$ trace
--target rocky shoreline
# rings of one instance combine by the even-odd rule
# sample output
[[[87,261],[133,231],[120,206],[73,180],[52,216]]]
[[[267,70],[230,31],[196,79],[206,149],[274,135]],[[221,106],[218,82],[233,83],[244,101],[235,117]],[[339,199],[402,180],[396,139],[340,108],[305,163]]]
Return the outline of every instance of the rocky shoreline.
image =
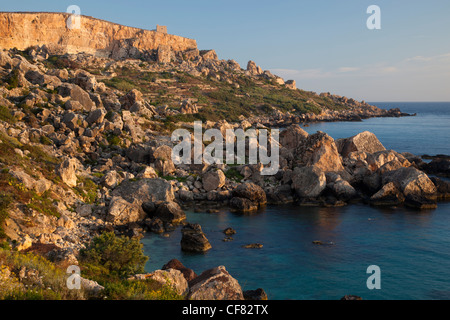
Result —
[[[214,250],[199,225],[186,222],[185,209],[189,207],[213,213],[219,208],[227,207],[242,214],[256,212],[268,204],[296,203],[300,206],[341,206],[357,202],[378,206],[409,206],[420,210],[437,208],[438,201],[450,198],[449,182],[426,174],[448,176],[450,160],[442,157],[427,163],[418,156],[386,149],[373,133],[366,132],[344,139],[335,140],[323,132],[308,134],[298,125],[318,121],[358,121],[370,117],[389,117],[408,116],[397,109],[384,110],[345,97],[323,94],[318,97],[349,106],[344,110],[323,109],[319,112],[298,114],[273,109],[268,115],[241,116],[239,121],[205,121],[205,128],[227,129],[270,128],[286,127],[280,134],[280,168],[274,176],[261,176],[263,165],[204,164],[174,165],[171,152],[173,144],[167,131],[167,117],[199,113],[198,105],[190,99],[181,100],[179,111],[163,105],[153,105],[135,88],[125,92],[105,85],[106,74],[124,66],[124,62],[81,55],[64,55],[68,67],[52,68],[43,62],[48,60],[48,54],[41,49],[20,54],[13,50],[0,52],[0,75],[4,80],[0,90],[1,119],[0,123],[2,192],[2,239],[15,250],[24,251],[46,247],[45,255],[54,261],[77,265],[78,254],[95,235],[107,231],[139,238],[144,232],[167,233],[182,224],[183,239],[180,245],[182,250],[197,252]],[[179,271],[156,271],[150,275],[135,275],[136,279],[169,276],[177,280],[177,290],[192,299],[243,299],[245,294],[224,267],[216,267],[193,279],[183,279],[186,269],[175,262]],[[179,64],[153,64],[144,66],[150,70],[168,70],[177,66],[191,72],[202,70],[209,76],[221,74],[220,81],[233,81],[232,73],[224,73],[223,66],[231,64],[205,52]],[[250,81],[277,80],[276,76],[263,72],[250,62],[246,70],[233,66]],[[141,69],[142,61],[128,61],[127,68]],[[214,281],[222,289],[212,292],[205,289]],[[93,66],[105,71],[97,75],[84,70]],[[190,122],[178,121],[176,126],[189,128]],[[283,81],[283,85],[294,91],[295,84]],[[261,291],[246,296],[265,296]]]

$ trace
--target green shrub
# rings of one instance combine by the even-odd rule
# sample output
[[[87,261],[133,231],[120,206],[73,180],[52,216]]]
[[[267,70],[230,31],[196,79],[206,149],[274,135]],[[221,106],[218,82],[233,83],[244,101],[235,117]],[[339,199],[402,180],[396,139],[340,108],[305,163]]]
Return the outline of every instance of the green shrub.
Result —
[[[17,119],[13,116],[8,108],[4,106],[0,106],[0,120],[4,121],[8,123],[12,124],[16,123]]]
[[[118,276],[122,278],[134,274],[143,273],[145,264],[148,258],[143,254],[142,245],[138,240],[122,236],[118,237],[117,238],[113,232],[108,232],[96,237],[95,237],[87,248],[80,251],[80,257],[82,262],[92,265],[91,270],[96,266],[106,269],[110,274]]]

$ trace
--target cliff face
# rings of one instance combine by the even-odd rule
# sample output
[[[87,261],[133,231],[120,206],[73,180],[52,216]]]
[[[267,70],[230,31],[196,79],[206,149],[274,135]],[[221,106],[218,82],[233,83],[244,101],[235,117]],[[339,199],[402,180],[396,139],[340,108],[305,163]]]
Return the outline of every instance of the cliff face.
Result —
[[[145,53],[157,50],[159,46],[170,46],[173,51],[182,51],[198,48],[195,40],[159,32],[129,27],[85,16],[80,16],[80,29],[68,29],[66,20],[71,19],[71,15],[66,13],[16,13],[0,12],[0,48],[6,49],[15,48],[23,50],[31,46],[39,46],[46,45],[51,52],[58,53],[77,53],[84,52],[105,57],[111,56],[124,45],[132,46],[136,50]]]

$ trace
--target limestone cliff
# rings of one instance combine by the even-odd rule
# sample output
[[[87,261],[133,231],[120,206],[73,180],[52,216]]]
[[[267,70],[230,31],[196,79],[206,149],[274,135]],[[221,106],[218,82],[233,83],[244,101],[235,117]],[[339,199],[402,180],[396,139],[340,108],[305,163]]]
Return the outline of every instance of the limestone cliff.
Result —
[[[0,12],[0,48],[6,49],[15,48],[23,50],[31,46],[39,46],[46,45],[49,50],[54,53],[77,53],[84,52],[105,57],[110,57],[114,55],[119,58],[129,55],[128,49],[133,49],[131,53],[135,56],[140,53],[146,54],[158,49],[160,46],[171,47],[173,51],[182,51],[198,48],[195,40],[152,30],[145,30],[121,25],[86,16],[80,16],[80,28],[69,29],[67,25],[68,19],[73,19],[70,14],[65,13],[13,12]]]

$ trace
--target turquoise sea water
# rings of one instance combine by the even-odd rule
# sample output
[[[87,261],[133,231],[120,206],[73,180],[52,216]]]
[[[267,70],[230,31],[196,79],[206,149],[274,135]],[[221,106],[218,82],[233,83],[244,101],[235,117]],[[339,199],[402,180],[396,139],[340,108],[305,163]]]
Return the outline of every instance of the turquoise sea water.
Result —
[[[367,299],[450,299],[450,203],[440,203],[437,210],[421,211],[403,208],[380,209],[361,204],[355,204],[340,208],[299,207],[294,205],[270,206],[255,215],[244,215],[231,213],[225,209],[215,214],[187,212],[187,221],[200,223],[213,248],[205,254],[187,254],[180,250],[181,233],[179,229],[171,232],[169,238],[148,233],[143,240],[145,252],[150,257],[146,266],[147,272],[157,269],[174,257],[198,273],[215,266],[224,265],[245,289],[264,288],[270,299],[338,299],[347,294],[355,294]],[[311,133],[319,130],[329,133],[334,139],[350,136],[365,130],[374,131],[386,148],[418,154],[450,154],[450,103],[377,103],[382,108],[400,107],[403,112],[418,112],[418,117],[369,119],[362,122],[347,122],[314,124],[304,129]],[[369,290],[365,284],[369,275],[366,271],[369,265],[378,265],[381,270],[381,290]],[[237,232],[232,242],[221,241],[225,236],[221,231],[232,226]],[[263,244],[263,249],[243,249],[242,245],[256,242]],[[329,246],[313,245],[314,240],[335,243]]]

